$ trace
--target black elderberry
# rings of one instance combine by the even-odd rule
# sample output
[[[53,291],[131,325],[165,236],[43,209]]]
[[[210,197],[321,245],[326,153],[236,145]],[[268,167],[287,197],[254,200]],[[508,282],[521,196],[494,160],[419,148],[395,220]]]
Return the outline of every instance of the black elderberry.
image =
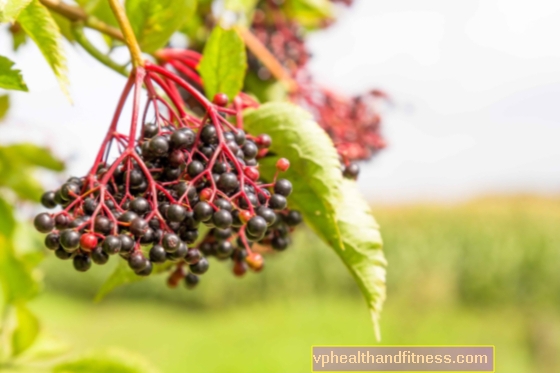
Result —
[[[221,174],[217,183],[217,187],[222,191],[225,193],[229,193],[235,191],[239,186],[239,182],[236,175],[235,174],[230,172],[226,172],[226,173]]]
[[[74,256],[73,261],[73,265],[76,270],[81,272],[85,272],[91,268],[92,261],[89,255],[85,254],[78,254]]]
[[[166,137],[162,136],[155,136],[149,140],[149,148],[150,152],[156,156],[160,157],[166,155],[169,150],[169,143]]]
[[[135,212],[131,211],[125,211],[118,219],[119,221],[125,223],[130,223],[134,220],[138,218],[138,216]]]
[[[128,260],[129,267],[134,271],[136,272],[141,271],[147,267],[149,262],[144,256],[141,252],[137,251],[131,254]]]
[[[246,193],[246,198],[244,197],[240,197],[238,202],[239,206],[243,209],[248,209],[250,205],[253,206],[257,206],[258,204],[258,200],[257,196],[253,193]]]
[[[180,237],[175,234],[171,233],[166,233],[165,235],[164,233],[162,240],[162,244],[166,251],[169,252],[176,252],[179,247],[181,243]]]
[[[230,228],[224,229],[216,228],[212,230],[212,233],[213,237],[220,241],[222,241],[227,239],[232,236],[232,231]]]
[[[151,138],[157,135],[159,131],[158,125],[154,123],[145,123],[143,127],[143,137],[146,138]]]
[[[60,232],[60,243],[63,248],[68,252],[72,252],[78,249],[81,237],[80,233],[75,230],[71,229],[66,229]]]
[[[102,265],[107,263],[109,259],[109,255],[100,247],[99,246],[92,250],[91,253],[91,258],[93,262],[99,265]]]
[[[285,197],[281,195],[277,194],[273,194],[270,198],[268,203],[270,208],[274,210],[283,210],[287,205],[287,201]]]
[[[300,212],[294,210],[290,210],[286,215],[284,218],[284,220],[288,226],[295,226],[301,223],[303,219]]]
[[[83,209],[85,214],[92,215],[95,211],[98,205],[97,201],[95,199],[91,198],[87,198],[84,200]]]
[[[274,185],[274,191],[275,193],[283,196],[286,197],[290,195],[292,191],[292,186],[291,182],[285,179],[278,179]]]
[[[258,153],[258,148],[256,144],[255,146],[255,143],[251,141],[246,141],[242,148],[242,149],[244,156],[245,159],[252,159],[256,157]]]
[[[54,227],[55,225],[54,219],[47,213],[40,213],[35,217],[34,222],[34,226],[39,232],[43,233],[47,233],[51,231]]]
[[[187,245],[182,242],[181,242],[177,250],[176,251],[171,253],[169,251],[167,254],[168,259],[173,261],[178,260],[182,260],[188,252],[188,248]]]
[[[189,248],[184,258],[187,263],[190,264],[194,264],[199,263],[197,262],[201,260],[202,254],[199,250],[195,248],[191,248],[190,250]]]
[[[121,256],[126,257],[132,252],[135,246],[135,241],[129,236],[125,234],[122,234],[117,237],[119,238],[121,242],[121,246],[120,251]]]
[[[207,259],[203,256],[196,264],[192,264],[189,266],[190,270],[193,274],[199,275],[203,274],[207,271],[209,267],[209,263]]]
[[[100,233],[104,235],[106,235],[110,233],[112,228],[112,223],[109,218],[106,217],[101,215],[97,215],[94,220],[94,231]]]
[[[207,158],[211,158],[213,154],[215,149],[211,146],[203,146],[200,148],[200,152]]]
[[[233,211],[232,212],[232,226],[236,228],[242,227],[243,223],[240,219],[239,214],[240,216],[240,212],[239,210],[235,210]]]
[[[215,212],[214,213],[212,219],[213,224],[218,228],[225,229],[230,227],[232,223],[232,218],[231,213],[227,210],[219,210]]]
[[[173,132],[170,139],[170,143],[173,149],[183,149],[190,148],[194,144],[196,137],[195,133],[191,130],[187,128],[182,128]]]
[[[221,259],[229,258],[232,254],[234,250],[234,248],[230,241],[224,241],[223,242],[219,242],[216,246],[216,256]]]
[[[263,217],[259,216],[253,216],[247,223],[247,231],[254,237],[261,237],[266,231],[267,227],[267,223],[265,219]]]
[[[163,246],[156,244],[150,249],[149,254],[150,261],[156,263],[163,263],[165,262],[167,258],[167,254]]]
[[[213,244],[209,242],[204,242],[200,245],[199,249],[203,255],[204,254],[206,256],[210,256],[215,255],[215,248]]]
[[[66,183],[61,186],[60,191],[61,198],[65,201],[67,201],[75,199],[80,193],[80,186],[74,183]]]
[[[201,162],[194,160],[187,166],[187,172],[189,176],[194,178],[195,177],[203,172],[205,168],[203,164]]]
[[[66,215],[60,214],[55,217],[55,225],[56,229],[61,230],[66,228],[69,226],[71,219]]]
[[[41,204],[46,208],[51,209],[56,207],[57,203],[55,199],[55,192],[53,191],[46,191],[41,197]]]
[[[267,200],[271,195],[271,193],[266,189],[262,189],[260,194],[259,192],[257,196],[258,198],[258,199],[261,204],[265,204]]]
[[[256,210],[257,215],[261,216],[266,222],[268,226],[271,226],[276,220],[276,213],[271,209],[264,206],[259,206]]]
[[[201,131],[200,136],[200,137],[203,142],[208,145],[215,144],[218,142],[217,130],[216,130],[215,126],[211,125],[206,125],[206,127],[205,125]]]
[[[145,232],[143,236],[140,239],[140,243],[143,244],[150,244],[156,241],[156,234],[154,230],[148,227]]]
[[[351,163],[345,167],[343,173],[344,176],[351,179],[357,179],[357,178],[359,174],[360,170],[359,166],[355,163]]]
[[[130,222],[130,226],[129,229],[132,234],[137,237],[141,237],[145,235],[149,228],[148,223],[143,219],[139,217],[137,217]]]
[[[168,166],[164,168],[164,174],[163,174],[166,180],[170,181],[175,180],[181,175],[182,171],[180,167],[174,167]]]
[[[77,228],[81,226],[89,220],[89,216],[80,216],[70,222],[68,226],[70,228]],[[83,231],[83,228],[82,229]]]
[[[220,210],[226,210],[230,212],[233,210],[233,205],[227,199],[221,198],[219,198],[214,201],[214,205]]]
[[[180,232],[180,239],[189,244],[191,244],[195,242],[199,235],[198,230],[194,229],[195,230],[182,229]]]
[[[244,131],[239,129],[234,133],[234,139],[236,143],[240,146],[243,146],[246,140],[246,135]]]
[[[167,219],[171,222],[180,222],[184,221],[187,216],[187,212],[186,208],[178,204],[173,204],[168,207],[166,215]]]
[[[65,200],[62,197],[62,195],[60,189],[56,191],[55,192],[54,201],[55,201],[57,205],[63,205],[65,204]]]
[[[280,251],[285,250],[288,246],[289,243],[287,239],[282,237],[274,237],[271,242],[271,247],[272,245],[273,249]]]
[[[44,242],[46,247],[51,250],[55,250],[59,248],[60,246],[60,240],[59,242],[60,237],[58,233],[54,232],[52,232],[47,235]]]
[[[202,222],[206,222],[210,220],[214,211],[210,204],[206,203],[208,202],[201,201],[196,204],[193,210],[194,216],[193,216],[196,221]]]
[[[55,250],[55,254],[57,258],[64,260],[66,260],[72,257],[73,255],[74,254],[66,251],[62,248],[59,248]]]
[[[185,284],[188,289],[191,289],[197,286],[199,282],[200,281],[198,276],[194,274],[190,273],[188,273],[185,278]]]
[[[110,236],[106,236],[102,244],[102,248],[106,254],[113,255],[119,253],[121,249],[122,243],[121,237],[120,236],[108,235]]]
[[[143,215],[151,210],[149,202],[144,198],[142,197],[137,197],[130,202],[130,209],[139,215]]]
[[[153,265],[150,261],[146,260],[146,267],[143,269],[139,271],[135,271],[135,273],[139,276],[148,276],[152,273],[153,269]]]

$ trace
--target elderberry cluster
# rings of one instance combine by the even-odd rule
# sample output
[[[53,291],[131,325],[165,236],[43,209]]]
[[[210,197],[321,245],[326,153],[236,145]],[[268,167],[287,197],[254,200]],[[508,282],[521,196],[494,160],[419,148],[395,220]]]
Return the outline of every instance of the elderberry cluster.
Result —
[[[199,282],[198,276],[204,274],[209,268],[208,256],[214,256],[221,260],[230,259],[234,262],[234,273],[241,276],[249,267],[255,271],[262,269],[264,261],[260,253],[250,249],[257,242],[260,249],[271,247],[276,250],[284,250],[289,244],[288,232],[302,220],[299,212],[287,209],[287,197],[292,193],[292,183],[286,179],[278,178],[278,173],[288,170],[289,161],[281,157],[277,162],[277,173],[271,183],[264,183],[260,178],[258,159],[266,155],[272,139],[265,134],[254,137],[230,125],[220,111],[228,102],[226,95],[218,94],[212,103],[203,101],[210,112],[209,118],[196,121],[191,125],[183,121],[177,122],[178,115],[165,106],[170,112],[168,118],[157,112],[156,121],[143,123],[138,139],[134,137],[134,125],[128,136],[109,131],[108,138],[121,144],[120,154],[112,163],[98,160],[89,174],[81,178],[71,177],[57,190],[44,193],[41,199],[43,206],[50,209],[60,206],[63,210],[53,213],[39,213],[33,223],[39,232],[46,233],[45,246],[62,259],[72,259],[76,271],[87,271],[94,264],[104,265],[113,255],[123,258],[138,276],[149,276],[157,266],[157,272],[172,271],[167,284],[174,287],[182,278],[190,289]],[[107,153],[107,139],[100,151],[100,156]],[[198,239],[203,226],[206,234]]]

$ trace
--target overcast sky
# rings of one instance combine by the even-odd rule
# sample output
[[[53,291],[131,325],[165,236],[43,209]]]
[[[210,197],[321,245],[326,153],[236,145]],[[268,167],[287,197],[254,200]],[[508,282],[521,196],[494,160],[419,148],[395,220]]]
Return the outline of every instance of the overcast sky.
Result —
[[[343,12],[336,25],[311,37],[310,44],[315,56],[311,66],[315,76],[327,85],[353,94],[373,87],[383,89],[393,98],[395,106],[386,110],[383,131],[390,146],[364,167],[358,184],[371,200],[390,203],[423,200],[456,200],[482,194],[526,192],[555,193],[560,189],[560,0],[356,0],[353,7]],[[15,56],[9,54],[23,71],[31,93],[13,94],[14,108],[7,124],[0,131],[3,141],[28,139],[56,148],[58,155],[69,160],[69,172],[81,175],[87,171],[109,122],[124,80],[77,49],[69,48],[68,55],[73,106],[69,105],[35,47],[30,45]],[[0,37],[2,54],[9,45],[7,38]]]

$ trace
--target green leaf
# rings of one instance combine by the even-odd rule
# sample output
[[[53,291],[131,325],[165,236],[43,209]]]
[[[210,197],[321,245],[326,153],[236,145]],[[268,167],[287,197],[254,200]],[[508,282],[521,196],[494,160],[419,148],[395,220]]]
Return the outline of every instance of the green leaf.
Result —
[[[283,7],[285,13],[289,18],[294,20],[306,27],[314,28],[315,27],[319,27],[327,21],[332,19],[334,16],[332,2],[328,0],[287,0]]]
[[[281,176],[292,181],[294,191],[289,198],[289,207],[301,211],[307,224],[325,241],[333,248],[348,268],[358,284],[368,303],[377,337],[379,338],[378,320],[385,297],[385,272],[386,262],[382,249],[382,243],[378,225],[370,211],[367,203],[360,195],[354,182],[343,179],[337,153],[330,138],[313,120],[310,114],[298,107],[285,103],[268,103],[255,110],[246,111],[245,120],[245,129],[253,134],[267,133],[273,138],[271,153],[280,155],[289,159],[291,163],[290,169]],[[276,171],[275,164],[278,158],[274,156],[261,159],[261,175],[266,179],[272,179]]]
[[[21,75],[21,71],[16,69],[12,69],[14,63],[6,57],[0,56],[0,88],[8,89],[10,90],[29,91]]]
[[[158,371],[147,361],[142,357],[126,352],[118,350],[103,352],[96,351],[78,358],[65,362],[60,363],[53,368],[53,373],[154,373]]]
[[[16,305],[16,312],[17,326],[12,336],[12,353],[14,357],[19,355],[33,345],[39,333],[39,322],[36,316],[28,310],[24,304],[22,303]]]
[[[62,39],[61,32],[56,22],[51,15],[47,8],[42,5],[39,0],[33,0],[20,14],[18,21],[27,34],[37,45],[53,71],[58,80],[60,86],[65,95],[69,98],[66,59],[62,44]]]
[[[31,299],[39,292],[39,283],[33,278],[32,269],[16,256],[15,256],[11,241],[4,236],[0,234],[0,283],[2,286],[4,297],[6,303],[15,303],[19,301],[26,301]]]
[[[74,35],[72,31],[72,24],[70,20],[57,13],[53,11],[49,10],[49,12],[56,23],[61,33],[69,42],[74,43],[75,41]]]
[[[203,51],[202,59],[198,67],[198,70],[202,78],[206,95],[211,100],[216,93],[225,93],[231,100],[239,93],[242,88],[247,67],[245,46],[240,36],[234,29],[226,30],[218,26],[213,29],[213,30]]]
[[[12,211],[12,207],[4,199],[0,197],[0,235],[1,235],[7,238],[11,238],[15,232],[16,224]]]
[[[10,105],[9,95],[0,95],[0,120],[2,120],[6,115]]]
[[[3,147],[1,151],[9,156],[15,162],[26,165],[40,167],[55,171],[60,171],[64,170],[64,163],[54,157],[49,149],[29,143],[20,143],[18,144],[10,145]]]
[[[196,9],[196,0],[161,0],[157,1],[147,0],[126,0],[126,12],[141,48],[145,52],[151,53],[159,49],[167,44],[172,34],[179,29],[194,13]]]
[[[13,22],[17,18],[20,13],[32,0],[7,0],[0,5],[0,23],[9,22]]]

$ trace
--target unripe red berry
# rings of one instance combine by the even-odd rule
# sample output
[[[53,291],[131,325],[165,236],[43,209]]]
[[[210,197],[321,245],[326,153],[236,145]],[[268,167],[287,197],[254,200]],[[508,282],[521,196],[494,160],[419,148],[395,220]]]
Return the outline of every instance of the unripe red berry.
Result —
[[[234,265],[233,270],[234,275],[239,277],[243,276],[246,272],[248,268],[248,266],[246,262],[242,261],[234,261]]]
[[[279,171],[284,172],[288,170],[290,166],[290,162],[285,158],[281,158],[277,161],[276,166],[276,167]]]
[[[256,167],[250,166],[244,168],[244,173],[249,179],[253,181],[257,181],[260,175],[258,170]]]
[[[172,288],[176,288],[181,280],[186,276],[185,269],[181,266],[180,266],[170,275],[167,281],[167,283],[168,287]]]
[[[86,233],[81,236],[80,241],[80,246],[83,250],[88,251],[92,251],[96,247],[98,243],[98,239],[97,238],[94,234],[90,233]]]
[[[263,270],[262,269],[264,265],[264,259],[261,254],[254,252],[250,254],[249,254],[246,259],[245,259],[248,265],[252,270],[257,272],[261,270]]]
[[[248,210],[244,210],[239,212],[239,218],[243,224],[245,224],[251,219],[253,215]]]
[[[212,189],[208,188],[204,188],[200,193],[199,196],[200,200],[205,201],[209,201],[212,196]]]
[[[225,107],[228,103],[229,100],[227,95],[223,93],[218,93],[214,96],[213,100],[214,104],[219,105],[217,106]]]
[[[267,148],[271,146],[272,140],[270,136],[266,134],[262,134],[258,136],[257,137],[255,141],[259,148]]]

